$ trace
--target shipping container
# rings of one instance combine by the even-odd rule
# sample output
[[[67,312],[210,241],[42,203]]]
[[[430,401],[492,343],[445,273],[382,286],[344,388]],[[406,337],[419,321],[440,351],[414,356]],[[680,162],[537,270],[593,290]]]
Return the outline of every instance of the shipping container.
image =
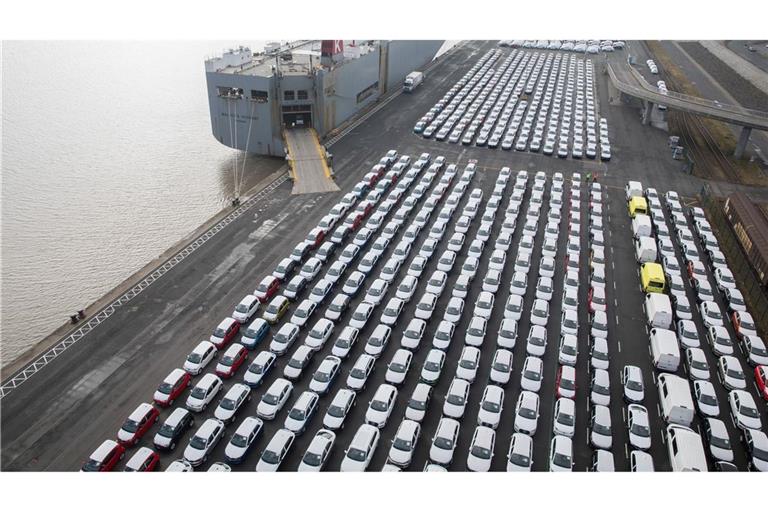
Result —
[[[762,285],[768,287],[768,220],[758,207],[743,192],[738,192],[729,196],[724,204],[723,209],[735,235]]]

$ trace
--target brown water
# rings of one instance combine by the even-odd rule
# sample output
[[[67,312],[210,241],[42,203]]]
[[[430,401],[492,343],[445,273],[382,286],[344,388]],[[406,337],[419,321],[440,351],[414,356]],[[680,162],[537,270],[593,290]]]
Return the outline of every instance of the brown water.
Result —
[[[216,213],[228,202],[233,190],[232,150],[218,143],[211,135],[203,58],[234,44],[230,42],[197,42],[4,42],[2,49],[2,313],[0,357],[5,364],[67,320],[69,314],[93,302]],[[247,186],[275,169],[279,162],[253,157],[246,162]]]

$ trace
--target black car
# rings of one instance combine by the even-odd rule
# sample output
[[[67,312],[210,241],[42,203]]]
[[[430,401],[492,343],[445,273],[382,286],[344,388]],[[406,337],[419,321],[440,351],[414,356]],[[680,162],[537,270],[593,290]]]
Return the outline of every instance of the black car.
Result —
[[[194,425],[194,419],[191,412],[183,408],[179,407],[174,410],[168,417],[162,425],[153,440],[153,444],[157,450],[171,450],[175,449],[177,443],[187,430]]]

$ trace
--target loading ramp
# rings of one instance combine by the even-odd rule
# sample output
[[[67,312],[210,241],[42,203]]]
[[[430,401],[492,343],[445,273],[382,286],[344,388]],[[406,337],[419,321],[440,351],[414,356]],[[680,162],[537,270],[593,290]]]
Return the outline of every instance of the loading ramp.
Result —
[[[312,128],[283,128],[283,135],[287,154],[286,158],[290,166],[293,183],[292,194],[301,194],[331,192],[340,190],[332,178],[332,172],[327,160],[325,151],[319,141],[316,131]]]

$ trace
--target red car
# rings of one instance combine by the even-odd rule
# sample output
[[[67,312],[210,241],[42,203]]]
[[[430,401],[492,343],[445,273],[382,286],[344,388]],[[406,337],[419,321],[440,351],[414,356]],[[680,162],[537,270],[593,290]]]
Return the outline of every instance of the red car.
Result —
[[[311,247],[313,249],[318,248],[322,243],[325,237],[325,231],[321,228],[315,226],[308,234],[305,240]]]
[[[379,179],[381,177],[379,173],[373,172],[369,172],[364,176],[363,180],[372,188]]]
[[[368,200],[362,200],[358,205],[355,212],[362,214],[365,218],[370,214],[373,209],[373,203]]]
[[[759,364],[755,368],[754,372],[756,384],[759,391],[762,397],[768,402],[768,368]]]
[[[123,424],[117,435],[118,442],[124,446],[130,446],[136,444],[142,437],[158,419],[159,415],[159,411],[154,407],[147,403],[141,403],[130,415]]]
[[[113,440],[106,440],[93,452],[89,458],[83,465],[81,470],[87,472],[104,472],[111,471],[115,466],[125,455],[125,448]]]
[[[172,405],[175,399],[179,397],[186,388],[190,386],[191,378],[190,374],[181,369],[174,369],[164,380],[160,385],[154,394],[153,399],[156,404],[166,407]]]
[[[393,170],[388,172],[385,176],[385,178],[390,180],[392,184],[396,184],[400,174],[399,172]]]
[[[261,303],[266,303],[278,292],[280,285],[280,280],[276,277],[270,275],[264,278],[256,288],[253,294],[258,298]]]
[[[377,180],[383,176],[384,176],[385,173],[387,169],[386,165],[378,164],[373,166],[371,172],[375,174],[376,174],[377,178],[376,177]]]
[[[240,328],[240,323],[231,317],[227,317],[219,324],[210,337],[210,341],[219,349],[221,349],[228,345],[237,334]]]
[[[244,346],[238,343],[233,343],[222,356],[216,367],[215,372],[217,375],[223,378],[228,378],[232,377],[247,359],[248,351]]]
[[[159,455],[152,449],[145,447],[140,447],[137,451],[129,460],[126,464],[124,471],[129,472],[149,472],[155,470],[159,462]]]

